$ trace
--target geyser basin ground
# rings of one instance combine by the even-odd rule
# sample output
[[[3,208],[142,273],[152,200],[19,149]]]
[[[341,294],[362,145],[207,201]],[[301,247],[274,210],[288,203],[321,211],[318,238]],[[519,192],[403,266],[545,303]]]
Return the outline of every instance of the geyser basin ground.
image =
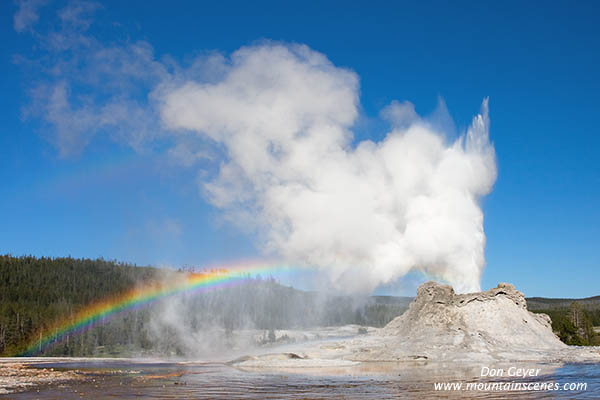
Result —
[[[441,389],[445,398],[462,398],[466,392],[435,388],[435,384],[454,382],[463,383],[534,383],[585,384],[585,389],[545,391],[513,390],[510,397],[600,398],[600,349],[596,347],[574,347],[563,344],[552,332],[549,317],[527,311],[524,296],[510,284],[504,284],[485,292],[458,295],[449,287],[430,282],[421,286],[416,297],[406,312],[381,329],[370,329],[367,334],[359,334],[357,327],[341,327],[336,336],[331,328],[323,331],[323,339],[279,346],[238,357],[230,361],[166,361],[162,360],[17,358],[1,360],[2,370],[11,372],[0,376],[0,386],[5,392],[27,390],[21,393],[12,393],[11,398],[134,398],[141,395],[165,398],[307,398],[356,398],[439,397]],[[468,393],[469,398],[497,398],[506,393],[493,390],[475,390]],[[27,367],[41,368],[34,372]]]
[[[273,371],[262,369],[240,369],[221,363],[179,362],[121,359],[21,359],[21,365],[31,363],[33,371],[29,375],[54,375],[57,380],[53,382],[37,382],[37,386],[13,387],[16,392],[0,397],[14,399],[137,399],[141,398],[214,399],[263,399],[276,398],[327,399],[344,399],[451,398],[466,398],[492,399],[504,398],[509,394],[511,398],[598,398],[600,394],[600,366],[596,364],[548,364],[520,363],[516,365],[529,369],[540,368],[539,374],[532,377],[481,377],[481,365],[461,363],[401,362],[364,362],[348,367],[284,369]],[[523,390],[504,391],[494,390],[460,390],[436,389],[435,384],[458,383],[468,384],[517,383],[540,384],[548,383],[586,385],[572,390],[543,391]],[[509,369],[516,364],[486,364],[491,367]],[[0,360],[0,372],[6,369],[6,360]],[[59,377],[66,374],[77,377],[68,381]]]
[[[534,314],[527,310],[525,296],[510,284],[500,284],[495,288],[482,292],[457,295],[450,286],[429,282],[419,286],[417,295],[405,313],[391,321],[386,327],[351,339],[329,342],[294,352],[298,357],[287,360],[286,364],[310,365],[308,360],[315,360],[315,365],[324,360],[334,359],[357,362],[390,362],[422,360],[433,362],[493,363],[500,362],[600,362],[600,348],[568,346],[561,342],[552,331],[550,318],[544,314]],[[265,366],[282,364],[278,359],[256,357],[250,360],[243,360],[238,365]]]

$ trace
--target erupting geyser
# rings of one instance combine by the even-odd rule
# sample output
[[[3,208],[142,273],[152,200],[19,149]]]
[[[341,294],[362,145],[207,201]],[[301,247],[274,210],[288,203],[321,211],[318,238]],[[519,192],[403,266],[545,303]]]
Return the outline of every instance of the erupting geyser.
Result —
[[[453,139],[443,126],[419,117],[410,103],[392,102],[380,115],[390,122],[391,129],[381,141],[355,141],[352,129],[359,115],[359,81],[355,72],[334,66],[325,56],[304,46],[267,43],[238,50],[228,59],[211,60],[214,73],[210,81],[186,81],[161,88],[161,116],[168,128],[188,130],[209,138],[224,148],[225,158],[216,177],[202,184],[207,198],[237,224],[258,231],[263,239],[264,249],[290,263],[322,267],[334,282],[347,290],[368,291],[382,283],[391,281],[416,268],[450,283],[460,292],[477,291],[484,263],[485,236],[479,199],[490,192],[496,178],[495,152],[488,135],[489,127],[487,98],[465,134]],[[441,111],[449,119],[443,105]]]

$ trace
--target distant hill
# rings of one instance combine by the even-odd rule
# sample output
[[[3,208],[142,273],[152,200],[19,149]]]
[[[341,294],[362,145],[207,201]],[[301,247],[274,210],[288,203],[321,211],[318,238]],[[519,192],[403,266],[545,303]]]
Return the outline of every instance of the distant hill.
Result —
[[[150,280],[157,276],[159,270],[155,268],[143,267],[113,261],[66,258],[13,257],[9,255],[1,255],[0,260],[0,355],[13,355],[24,349],[33,336],[45,333],[53,322],[68,317],[90,303],[124,292],[137,283]],[[121,318],[120,336],[118,340],[133,342],[144,335],[137,335],[132,331],[137,329],[133,323],[133,330],[124,328],[131,322],[126,318]],[[71,349],[77,348],[78,353],[82,354],[95,345],[84,334],[78,342],[71,341],[71,348],[66,354],[71,354]]]
[[[527,306],[530,311],[548,314],[551,317],[553,330],[560,338],[563,342],[573,345],[600,345],[600,336],[596,327],[600,326],[600,296],[579,299],[534,297],[527,298]]]
[[[94,356],[151,353],[186,354],[190,349],[183,339],[217,329],[230,333],[248,328],[269,331],[276,329],[289,329],[352,324],[381,327],[405,311],[412,298],[385,296],[363,297],[338,296],[307,292],[281,285],[271,278],[249,277],[236,286],[200,293],[186,293],[156,302],[147,307],[134,310],[90,330],[49,348],[43,355]],[[134,285],[162,279],[165,274],[187,273],[132,265],[114,261],[66,258],[15,257],[5,255],[0,257],[0,356],[13,355],[23,351],[32,340],[48,333],[54,321],[72,318],[80,310],[90,304],[125,292]]]
[[[532,310],[546,309],[544,310],[553,309],[567,308],[574,302],[578,303],[585,308],[593,309],[600,308],[600,296],[591,297],[579,299],[557,298],[552,298],[534,297],[526,298],[528,306],[528,309]]]
[[[414,299],[414,297],[402,296],[389,296],[375,295],[370,297],[375,303],[380,304],[388,304],[392,305],[405,306],[407,309],[409,305]]]
[[[407,309],[413,298],[389,296],[354,297],[302,291],[282,285],[270,278],[248,276],[245,280],[232,287],[199,293],[184,293],[120,315],[101,325],[50,347],[41,355],[102,356],[160,354],[185,355],[203,339],[204,332],[215,332],[218,340],[227,341],[234,333],[250,329],[265,331],[268,339],[272,330],[301,329],[319,326],[337,326],[351,324],[382,327]],[[40,335],[47,335],[57,320],[71,319],[80,310],[96,302],[125,292],[133,286],[163,279],[166,274],[186,273],[98,259],[16,257],[0,254],[0,356],[19,354]],[[576,344],[591,344],[594,326],[600,326],[600,296],[583,299],[549,299],[537,297],[527,299],[530,311],[549,313],[553,320],[553,328],[565,342]],[[576,315],[579,327],[571,323],[572,315]],[[581,311],[572,309],[573,301],[581,306]],[[189,344],[187,338],[195,338]]]

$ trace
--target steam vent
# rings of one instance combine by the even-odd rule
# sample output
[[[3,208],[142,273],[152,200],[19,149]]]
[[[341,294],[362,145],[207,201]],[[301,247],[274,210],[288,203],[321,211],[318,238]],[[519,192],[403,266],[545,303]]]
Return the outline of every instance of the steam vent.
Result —
[[[527,310],[524,295],[511,284],[502,283],[489,291],[456,295],[452,287],[429,281],[418,288],[417,296],[404,314],[394,319],[385,327],[364,340],[355,341],[345,348],[352,354],[347,353],[344,358],[359,361],[398,361],[419,360],[442,361],[543,361],[571,361],[600,360],[600,350],[596,348],[583,348],[568,346],[561,342],[552,331],[550,317],[545,314],[534,314]]]

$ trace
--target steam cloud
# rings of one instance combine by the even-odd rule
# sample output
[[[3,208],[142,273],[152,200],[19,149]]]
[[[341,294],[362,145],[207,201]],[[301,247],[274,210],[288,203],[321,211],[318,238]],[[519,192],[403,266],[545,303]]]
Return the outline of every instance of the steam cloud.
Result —
[[[321,267],[340,288],[351,291],[367,291],[398,278],[415,269],[450,282],[459,292],[478,291],[484,263],[485,236],[479,199],[490,191],[496,178],[495,151],[489,140],[488,100],[484,100],[479,114],[465,134],[449,143],[447,133],[418,116],[411,104],[394,102],[382,111],[382,116],[390,121],[393,128],[381,142],[354,142],[352,128],[359,114],[359,85],[356,73],[335,66],[323,55],[304,46],[267,43],[237,50],[217,68],[220,73],[209,82],[191,80],[165,83],[153,93],[159,100],[162,120],[168,129],[190,131],[211,139],[224,149],[226,156],[216,177],[203,184],[207,199],[238,225],[257,229],[264,241],[265,250],[292,262]]]
[[[37,59],[20,63],[40,66],[32,81],[41,83],[31,88],[31,103],[26,114],[39,116],[55,129],[48,137],[63,156],[79,152],[97,135],[105,135],[140,152],[150,148],[178,161],[178,165],[191,169],[199,160],[222,159],[217,175],[201,181],[207,199],[234,223],[252,232],[258,232],[266,252],[277,255],[290,263],[321,267],[340,288],[349,291],[367,291],[416,269],[453,284],[459,292],[478,290],[484,259],[485,237],[479,199],[490,191],[496,178],[495,153],[488,136],[489,123],[487,99],[467,132],[454,141],[443,126],[419,117],[410,103],[393,102],[380,113],[393,127],[383,140],[355,142],[352,129],[359,115],[359,80],[354,72],[335,66],[323,55],[304,46],[269,43],[241,48],[228,58],[214,52],[197,58],[189,67],[181,67],[168,55],[158,60],[148,42],[103,43],[92,35],[93,13],[101,6],[90,2],[70,3],[57,13],[56,27],[45,31],[38,25],[41,0],[22,0],[14,17],[14,30],[30,34],[39,42]],[[211,140],[217,148],[206,147]]]

